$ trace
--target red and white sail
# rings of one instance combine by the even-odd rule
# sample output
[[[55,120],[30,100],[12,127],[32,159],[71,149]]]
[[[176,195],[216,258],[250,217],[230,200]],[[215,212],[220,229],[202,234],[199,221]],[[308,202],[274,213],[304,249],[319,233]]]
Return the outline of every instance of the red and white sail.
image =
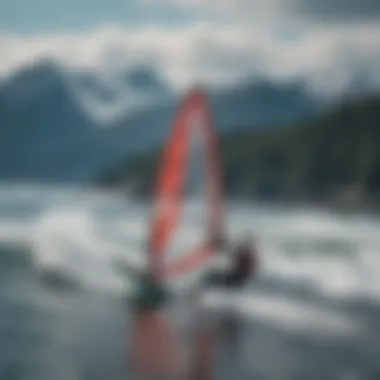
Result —
[[[158,175],[155,193],[154,207],[149,238],[149,263],[158,276],[167,278],[188,273],[197,269],[213,257],[215,252],[208,242],[211,235],[223,233],[224,227],[224,208],[221,187],[221,169],[217,138],[214,130],[210,107],[205,93],[199,89],[194,89],[187,94],[174,121],[173,127],[165,148]],[[197,195],[198,210],[203,213],[202,219],[196,215],[191,216],[184,231],[186,236],[189,226],[195,231],[193,238],[181,239],[176,239],[181,233],[181,229],[188,207],[189,199],[193,194],[188,191],[197,187],[199,191]],[[194,173],[197,178],[190,178]],[[195,169],[192,164],[196,162]]]

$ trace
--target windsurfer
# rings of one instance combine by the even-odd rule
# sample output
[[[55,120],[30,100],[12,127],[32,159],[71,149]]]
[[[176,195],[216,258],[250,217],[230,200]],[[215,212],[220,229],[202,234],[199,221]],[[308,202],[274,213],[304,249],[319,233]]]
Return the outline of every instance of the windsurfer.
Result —
[[[256,274],[258,267],[258,252],[255,243],[253,239],[246,238],[240,242],[236,248],[233,253],[233,266],[229,275],[226,276],[226,286],[233,287],[241,287],[245,285],[251,277],[251,276]]]
[[[201,321],[198,321],[198,333],[196,338],[194,355],[189,374],[187,380],[213,380],[213,373],[215,348],[220,336],[227,338],[227,343],[231,348],[236,347],[230,343],[238,343],[241,331],[240,327],[241,321],[233,314],[228,315],[218,312],[214,313],[203,314]],[[253,239],[246,238],[241,241],[235,249],[228,248],[227,240],[220,236],[212,238],[212,242],[219,244],[218,249],[225,248],[231,254],[232,258],[230,267],[226,270],[215,270],[206,277],[204,283],[203,291],[197,293],[196,301],[200,301],[200,295],[206,292],[211,288],[222,288],[222,290],[236,289],[241,289],[257,271],[258,267],[258,252]],[[218,320],[220,329],[215,329],[215,324]]]
[[[205,278],[205,286],[214,286],[226,288],[240,288],[245,285],[251,276],[255,274],[258,268],[258,252],[255,243],[253,239],[245,238],[238,244],[236,248],[231,249],[225,239],[218,237],[212,238],[212,243],[217,245],[217,247],[223,251],[227,250],[229,253],[231,261],[229,267],[225,270],[214,270]]]

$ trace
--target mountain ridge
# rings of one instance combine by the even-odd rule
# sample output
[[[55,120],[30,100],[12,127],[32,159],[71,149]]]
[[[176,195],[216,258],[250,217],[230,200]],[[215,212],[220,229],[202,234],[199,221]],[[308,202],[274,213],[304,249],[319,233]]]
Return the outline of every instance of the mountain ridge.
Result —
[[[0,157],[0,180],[47,181],[87,183],[102,170],[118,162],[126,155],[131,155],[151,149],[164,143],[181,97],[171,91],[159,77],[155,77],[156,73],[144,67],[120,74],[134,88],[132,92],[122,92],[121,107],[130,100],[136,102],[137,107],[102,124],[93,117],[78,99],[80,97],[68,79],[67,73],[53,61],[46,60],[36,65],[31,65],[0,83]],[[234,85],[224,89],[210,89],[209,93],[216,123],[220,133],[249,126],[253,128],[269,128],[280,125],[280,119],[284,124],[294,122],[316,112],[320,105],[316,99],[310,94],[302,81],[283,84],[277,84],[267,79],[259,81],[253,79],[248,82]],[[103,81],[100,77],[90,76],[86,79],[91,88],[91,81]],[[146,94],[154,94],[146,101],[141,96],[147,88],[152,88]]]

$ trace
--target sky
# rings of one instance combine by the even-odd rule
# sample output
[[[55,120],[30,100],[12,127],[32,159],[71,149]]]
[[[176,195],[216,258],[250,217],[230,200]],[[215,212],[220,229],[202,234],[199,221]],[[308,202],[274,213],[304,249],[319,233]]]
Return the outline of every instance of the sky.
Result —
[[[380,83],[380,0],[374,0],[63,0],[0,0],[0,76],[6,77],[22,66],[34,64],[43,58],[52,58],[71,70],[89,70],[110,73],[118,68],[143,64],[148,65],[175,87],[185,87],[199,81],[214,83],[228,82],[251,76],[269,76],[277,80],[289,80],[306,77],[312,87],[323,91],[343,89],[354,77],[363,78],[371,83]]]

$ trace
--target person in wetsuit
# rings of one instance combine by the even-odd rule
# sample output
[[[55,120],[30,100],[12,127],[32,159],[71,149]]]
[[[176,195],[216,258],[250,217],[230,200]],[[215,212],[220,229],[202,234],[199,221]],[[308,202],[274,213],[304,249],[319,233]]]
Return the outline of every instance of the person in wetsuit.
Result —
[[[225,274],[224,283],[218,285],[230,290],[241,290],[252,278],[255,275],[258,268],[258,253],[253,241],[248,239],[246,239],[239,243],[232,253],[233,257],[232,262],[232,266],[229,271]],[[239,341],[239,337],[241,334],[243,322],[239,316],[232,312],[221,318],[221,327],[225,338],[231,343],[235,343]]]
[[[205,286],[213,286],[230,289],[235,289],[243,287],[247,282],[251,276],[255,274],[258,266],[258,253],[253,241],[249,239],[245,239],[240,242],[235,249],[228,248],[226,241],[221,239],[214,239],[218,243],[218,247],[226,249],[230,252],[229,257],[231,261],[230,266],[227,270],[214,270],[205,278]]]
[[[231,314],[218,311],[216,319],[207,314],[198,321],[199,326],[195,342],[194,355],[192,359],[192,364],[186,380],[214,380],[214,357],[217,345],[221,342],[219,338],[222,337],[233,352],[240,340],[242,320],[233,313]],[[212,241],[219,249],[227,250],[231,260],[229,268],[222,270],[215,270],[206,277],[203,282],[203,291],[207,292],[208,288],[217,288],[225,290],[238,290],[243,288],[255,274],[258,268],[258,252],[253,240],[247,239],[242,240],[233,250],[228,246],[227,241],[219,237],[215,237]],[[220,326],[215,329],[216,324]],[[209,322],[206,318],[210,318]]]

